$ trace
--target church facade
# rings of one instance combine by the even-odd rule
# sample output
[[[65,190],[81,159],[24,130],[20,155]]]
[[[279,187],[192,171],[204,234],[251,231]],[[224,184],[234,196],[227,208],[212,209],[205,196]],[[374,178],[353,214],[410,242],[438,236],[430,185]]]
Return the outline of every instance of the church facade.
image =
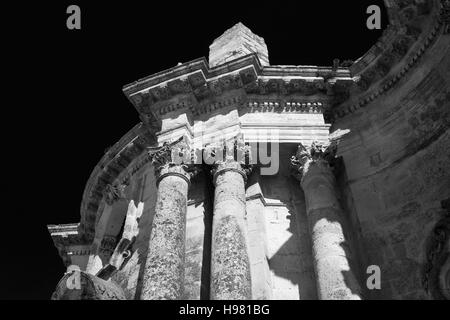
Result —
[[[56,287],[52,299],[149,300],[169,299],[260,300],[348,299],[450,299],[450,62],[449,1],[440,0],[412,1],[386,1],[390,23],[381,39],[358,61],[334,62],[332,67],[271,65],[265,41],[239,22],[212,43],[208,60],[203,58],[184,63],[124,86],[123,91],[137,111],[140,121],[107,151],[93,171],[86,185],[81,205],[80,223],[47,226],[67,270]]]

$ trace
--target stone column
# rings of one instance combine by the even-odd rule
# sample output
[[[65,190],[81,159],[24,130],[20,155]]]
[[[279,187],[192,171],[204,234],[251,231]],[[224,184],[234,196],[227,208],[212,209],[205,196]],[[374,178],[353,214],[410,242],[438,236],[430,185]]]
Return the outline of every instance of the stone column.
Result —
[[[306,200],[306,206],[313,247],[314,264],[319,300],[360,300],[360,288],[349,262],[351,258],[350,246],[345,239],[343,229],[343,223],[344,215],[338,200],[335,177],[330,166],[329,161],[334,158],[335,150],[334,145],[327,147],[314,143],[309,151],[304,146],[300,145],[296,154],[292,159],[292,163],[295,167],[299,176]]]
[[[215,186],[214,201],[214,207],[211,264],[211,300],[247,300],[251,299],[251,286],[250,265],[246,242],[245,229],[245,215],[246,205],[245,186],[247,173],[240,161],[236,161],[234,156],[228,157],[223,161],[216,161],[213,167],[213,178]]]
[[[157,198],[144,274],[141,300],[172,300],[179,299],[183,293],[185,254],[185,238],[187,203],[188,189],[191,175],[187,166],[179,161],[174,161],[173,155],[188,154],[189,150],[186,143],[179,141],[171,144],[167,144],[160,148],[151,150],[152,161],[155,166],[158,187]]]

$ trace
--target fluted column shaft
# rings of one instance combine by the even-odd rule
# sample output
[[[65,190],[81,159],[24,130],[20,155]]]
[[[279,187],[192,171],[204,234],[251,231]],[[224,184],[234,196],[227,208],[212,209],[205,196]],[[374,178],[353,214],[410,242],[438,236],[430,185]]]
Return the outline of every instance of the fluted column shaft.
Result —
[[[349,259],[351,259],[350,246],[345,243],[342,220],[343,214],[336,192],[336,184],[334,175],[327,161],[321,159],[317,160],[308,160],[303,169],[303,176],[301,180],[301,185],[305,194],[308,219],[312,238],[314,262],[319,299],[327,300],[360,299],[360,290],[359,285],[350,267]]]
[[[245,234],[245,184],[246,174],[239,162],[233,161],[226,161],[215,165],[214,174],[215,191],[214,206],[212,247],[211,268],[211,299],[216,300],[242,300],[251,299],[251,289],[250,266]]]

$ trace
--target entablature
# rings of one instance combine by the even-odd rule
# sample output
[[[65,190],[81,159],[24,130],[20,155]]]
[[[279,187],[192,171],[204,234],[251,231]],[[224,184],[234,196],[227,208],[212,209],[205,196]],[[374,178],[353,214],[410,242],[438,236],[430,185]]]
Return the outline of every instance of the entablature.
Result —
[[[56,248],[65,265],[68,266],[73,263],[71,257],[71,256],[76,255],[90,255],[90,242],[88,238],[83,235],[79,230],[79,223],[73,223],[71,224],[49,225],[47,227]]]
[[[142,120],[147,124],[158,126],[161,118],[172,112],[188,111],[194,116],[234,104],[239,106],[246,105],[249,100],[262,99],[266,97],[272,99],[277,98],[283,107],[285,103],[292,101],[308,103],[311,96],[321,96],[321,100],[329,102],[336,98],[340,99],[354,83],[348,68],[304,66],[268,66],[262,67],[256,54],[251,54],[214,68],[209,68],[205,59],[198,59],[143,79],[124,87],[124,92],[140,114]]]

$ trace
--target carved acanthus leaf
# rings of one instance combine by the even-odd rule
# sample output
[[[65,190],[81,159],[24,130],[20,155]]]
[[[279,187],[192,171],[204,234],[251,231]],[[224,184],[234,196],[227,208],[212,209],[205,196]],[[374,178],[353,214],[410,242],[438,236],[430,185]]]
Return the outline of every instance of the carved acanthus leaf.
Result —
[[[303,170],[303,166],[304,167],[308,161],[325,161],[330,162],[335,157],[336,151],[336,145],[334,142],[326,143],[326,144],[318,142],[313,142],[310,148],[308,149],[301,144],[298,146],[297,151],[295,155],[291,157],[291,164],[299,170]]]
[[[350,132],[349,130],[338,130],[330,134],[327,142],[323,143],[317,141],[313,142],[310,148],[306,148],[303,144],[299,144],[295,155],[291,157],[291,164],[295,171],[294,175],[298,178],[302,176],[305,166],[309,162],[315,162],[319,161],[326,162],[331,165],[334,165],[336,159],[337,149],[339,143],[344,136]]]
[[[186,173],[188,173],[191,177],[196,174],[199,170],[198,166],[195,165],[197,160],[196,155],[190,144],[185,137],[181,137],[173,142],[165,142],[162,146],[149,148],[149,154],[152,163],[155,167],[155,173],[158,177],[163,169],[178,166],[182,167]]]
[[[251,155],[251,147],[244,142],[242,135],[239,135],[235,137],[215,144],[212,144],[206,147],[207,163],[212,165],[211,173],[213,176],[222,169],[229,167],[238,170],[244,174],[246,179],[251,173],[253,168]]]

